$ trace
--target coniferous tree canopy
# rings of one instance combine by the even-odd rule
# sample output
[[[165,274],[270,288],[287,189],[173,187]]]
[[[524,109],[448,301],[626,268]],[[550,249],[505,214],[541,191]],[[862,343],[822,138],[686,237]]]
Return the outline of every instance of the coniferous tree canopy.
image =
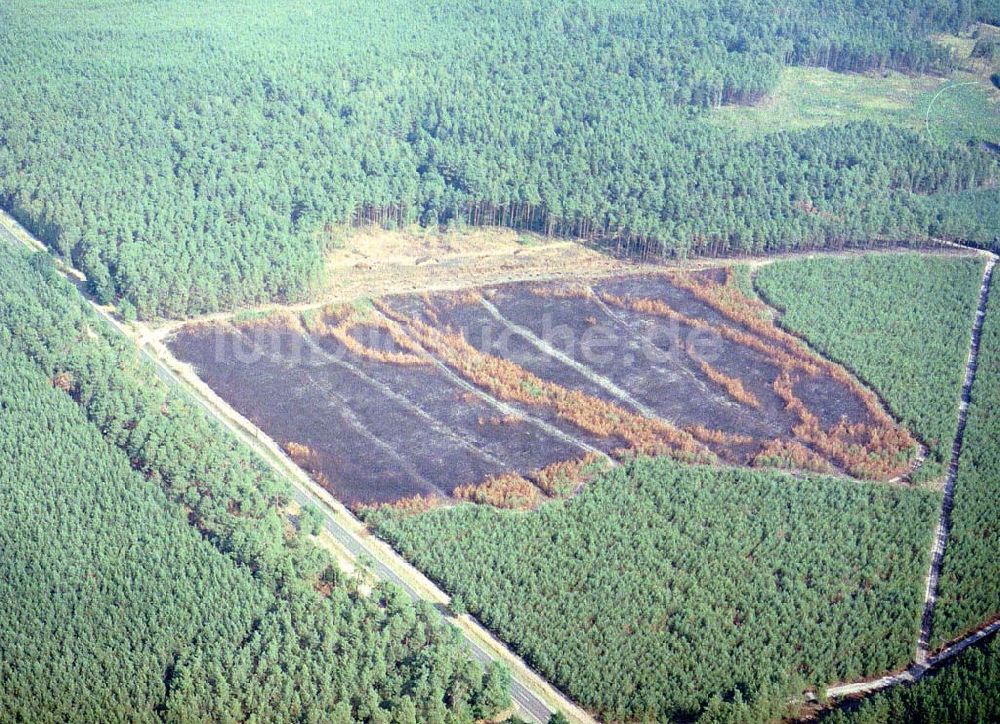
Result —
[[[936,642],[942,643],[961,635],[1000,612],[1000,525],[997,518],[997,497],[1000,492],[1000,275],[995,270],[981,339],[976,378],[971,393],[970,406],[956,481],[951,533],[942,566],[939,597],[935,613],[933,635]]]
[[[688,466],[664,460],[640,460],[589,483],[578,496],[525,513],[468,505],[411,516],[383,510],[370,515],[373,526],[545,674],[606,718],[687,718],[763,720],[780,716],[782,706],[806,684],[825,685],[891,670],[910,662],[922,610],[929,546],[941,502],[940,494],[920,485],[857,485],[851,481]],[[758,268],[753,283],[784,313],[780,321],[862,377],[930,447],[920,478],[943,476],[957,427],[957,408],[983,271],[982,258],[893,252],[859,257],[781,260]],[[998,479],[997,372],[998,327],[994,299],[987,320],[955,500],[953,532],[945,557],[933,634],[939,642],[977,625],[1000,611],[994,498]]]
[[[742,712],[748,721],[773,719],[806,686],[858,678],[907,664],[920,618],[928,549],[940,496],[928,491],[835,479],[685,465],[659,457],[622,466],[588,484],[578,496],[523,513],[467,504],[408,517],[385,509],[371,515],[377,531],[450,592],[461,596],[470,611],[519,651],[533,667],[603,719],[663,721],[740,712],[736,699],[757,713]]]
[[[928,197],[924,201],[932,217],[930,232],[935,236],[1000,252],[1000,189],[992,188],[947,194],[938,194]]]
[[[850,259],[800,259],[781,261],[765,266],[755,275],[755,284],[768,302],[783,312],[782,323],[809,341],[816,350],[851,369],[882,396],[890,410],[928,446],[928,457],[917,476],[925,480],[944,475],[957,431],[957,409],[984,267],[983,259],[911,254],[873,255]]]
[[[941,671],[910,686],[898,686],[887,692],[878,694],[846,711],[837,711],[824,718],[824,722],[863,724],[892,724],[903,721],[913,724],[974,724],[1000,720],[1000,640],[994,635],[987,643],[962,652]]]
[[[0,677],[0,721],[146,721],[474,721],[509,707],[508,681],[502,671],[483,672],[429,604],[413,605],[400,590],[380,584],[367,596],[336,565],[284,517],[290,492],[251,454],[161,384],[129,344],[112,338],[71,287],[55,273],[50,257],[0,245],[0,500]]]
[[[983,272],[983,259],[908,255],[872,256],[856,259],[809,259],[777,262],[758,271],[754,282],[769,300],[784,311],[783,322],[824,353],[853,369],[882,395],[891,409],[929,445],[929,456],[914,476],[919,479],[942,478],[950,461],[958,423],[957,409]],[[1000,484],[1000,278],[994,270],[956,479],[951,530],[941,570],[932,634],[935,647],[961,635],[1000,613],[1000,529],[997,524],[996,499]],[[960,206],[967,202],[960,198],[951,201]]]
[[[968,143],[938,145],[919,133],[871,120],[744,139],[705,121],[714,107],[762,102],[790,64],[853,72],[948,73],[957,65],[954,51],[931,37],[1000,19],[997,0],[632,0],[404,0],[311,2],[307,0],[3,0],[0,7],[0,205],[87,276],[89,292],[127,318],[175,316],[306,297],[324,281],[324,256],[350,225],[498,225],[584,239],[641,259],[922,243],[932,236],[1000,249],[997,151]],[[510,706],[510,672],[478,666],[434,610],[381,583],[369,593],[308,539],[319,525],[313,512],[290,520],[291,491],[248,450],[158,380],[133,346],[113,336],[55,271],[51,258],[0,245],[0,703],[0,720],[71,720],[468,722],[494,717]],[[642,458],[604,473],[573,497],[526,512],[463,504],[412,516],[388,509],[368,512],[372,525],[553,682],[606,719],[771,719],[804,687],[882,673],[910,662],[923,600],[927,555],[942,496],[926,487],[714,467]],[[777,264],[758,273],[758,288],[786,313],[784,323],[864,378],[930,449],[925,478],[943,472],[956,428],[954,410],[981,263],[904,257]],[[934,644],[962,633],[1000,611],[996,488],[1000,473],[1000,326],[994,289],[962,457],[934,627]],[[995,713],[994,679],[996,642],[933,679],[861,706],[862,719],[990,719]],[[981,36],[970,51],[979,64],[997,58],[996,37]]]
[[[252,2],[77,3],[66,0],[12,0],[0,9],[0,204],[87,273],[99,298],[127,297],[142,315],[177,315],[266,300],[301,298],[319,278],[332,226],[357,222],[502,224],[603,240],[620,250],[645,255],[755,252],[925,237],[931,219],[917,195],[966,190],[996,178],[996,165],[976,149],[935,147],[908,132],[866,124],[818,129],[741,142],[699,120],[705,107],[754,101],[768,92],[786,63],[815,64],[844,72],[888,68],[930,73],[950,68],[952,53],[928,36],[997,15],[989,0],[895,0],[864,4],[765,0],[618,3],[607,0],[334,3]]]

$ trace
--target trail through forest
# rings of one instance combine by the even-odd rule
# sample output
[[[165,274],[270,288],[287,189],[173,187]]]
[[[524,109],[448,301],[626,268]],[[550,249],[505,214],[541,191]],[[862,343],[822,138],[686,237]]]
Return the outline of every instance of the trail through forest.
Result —
[[[911,684],[918,681],[926,675],[935,671],[945,664],[956,655],[1000,629],[1000,620],[994,620],[948,646],[936,654],[925,659],[923,663],[913,663],[904,671],[887,675],[873,680],[832,686],[827,689],[827,696],[833,699],[874,694],[901,684]]]
[[[914,662],[905,671],[889,674],[874,680],[828,686],[827,696],[834,699],[852,696],[865,696],[902,684],[912,683],[939,667],[961,651],[1000,628],[1000,620],[990,620],[975,630],[932,655],[930,651],[930,643],[941,565],[944,558],[951,525],[951,514],[960,457],[970,400],[978,363],[980,340],[987,307],[992,276],[998,257],[987,252],[979,252],[988,256],[981,283],[977,310],[974,320],[959,405],[957,434],[953,444],[939,516],[931,551],[931,558],[926,581],[924,607]]]
[[[667,262],[635,262],[613,259],[601,264],[592,263],[588,255],[583,263],[578,253],[547,257],[543,268],[534,268],[527,274],[520,268],[512,270],[502,260],[517,258],[513,253],[495,258],[500,270],[485,275],[478,269],[467,269],[460,260],[444,269],[436,269],[433,275],[417,275],[421,268],[416,261],[401,263],[388,274],[381,273],[378,283],[372,282],[377,273],[364,264],[336,268],[337,275],[341,277],[334,286],[318,293],[314,298],[299,303],[246,306],[237,310],[144,321],[146,341],[162,340],[186,324],[222,322],[248,314],[265,314],[278,311],[299,313],[365,298],[465,290],[518,282],[592,281],[614,277],[663,271],[696,271],[721,268],[735,264],[744,264],[752,269],[784,260],[808,258],[851,258],[871,253],[894,254],[921,253],[943,255],[967,255],[976,251],[960,245],[935,240],[935,245],[927,248],[899,247],[872,249],[808,250],[770,254],[766,256],[727,256],[674,259]],[[579,241],[564,242],[570,247],[586,248],[586,243]]]
[[[928,572],[923,616],[917,650],[916,663],[921,664],[927,661],[940,572],[951,527],[951,515],[954,493],[972,389],[977,369],[981,335],[986,312],[991,281],[997,257],[991,254],[985,268],[981,285],[977,310],[974,322],[959,407],[957,433],[953,444],[940,513],[931,554],[931,564]]]
[[[294,465],[277,445],[217,397],[203,383],[182,371],[161,341],[178,323],[169,323],[152,331],[144,325],[125,326],[108,310],[87,297],[94,311],[119,333],[138,343],[140,353],[152,363],[163,381],[195,400],[208,414],[258,452],[293,485],[300,502],[319,504],[328,531],[353,556],[371,556],[374,560],[374,571],[379,577],[394,582],[415,599],[424,598],[440,603],[449,600],[437,587],[380,541],[371,539],[368,530]],[[954,443],[928,571],[924,610],[915,661],[906,670],[873,680],[829,686],[826,693],[831,698],[871,694],[899,684],[915,682],[969,646],[1000,629],[1000,620],[993,620],[931,656],[929,646],[939,575],[950,529],[952,503],[969,403],[977,366],[980,340],[991,280],[998,256],[990,254],[984,271],[960,401],[958,433]],[[484,661],[499,656],[514,668],[513,694],[522,712],[537,721],[545,721],[554,701],[576,721],[593,721],[587,714],[572,704],[479,625],[470,620],[453,621],[465,635],[476,658]],[[44,248],[5,214],[0,217],[0,235],[37,251]],[[466,383],[436,358],[436,367],[504,413],[524,415]],[[754,267],[790,256],[841,256],[865,253],[849,251],[786,255],[745,261]],[[58,263],[58,268],[84,293],[85,280],[78,271]],[[691,266],[717,266],[739,260],[708,259]],[[598,452],[582,441],[570,438],[570,442],[589,452]],[[233,317],[233,313],[206,315],[204,319],[221,320]],[[322,306],[321,302],[294,306],[297,311]],[[542,420],[528,420],[562,436]],[[947,244],[966,254],[970,250],[955,244]]]

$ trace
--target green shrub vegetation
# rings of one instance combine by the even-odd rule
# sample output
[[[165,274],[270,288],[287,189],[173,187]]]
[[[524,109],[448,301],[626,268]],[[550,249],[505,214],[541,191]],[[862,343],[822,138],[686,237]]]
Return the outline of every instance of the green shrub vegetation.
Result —
[[[754,282],[766,300],[783,312],[782,324],[806,339],[816,350],[849,368],[883,397],[892,412],[930,447],[921,475],[928,478],[943,474],[956,433],[958,405],[984,264],[980,259],[911,254],[885,254],[853,258],[799,259],[774,263],[760,268]]]
[[[341,721],[468,721],[503,710],[509,701],[504,670],[485,671],[471,660],[455,634],[429,605],[415,606],[397,589],[380,586],[368,597],[283,516],[289,493],[256,459],[163,386],[126,343],[114,339],[84,305],[74,288],[55,273],[50,257],[0,245],[0,497],[0,601],[0,720]]]
[[[984,59],[988,61],[996,61],[1000,60],[1000,37],[993,35],[977,38],[971,53],[971,57]]]
[[[854,710],[835,712],[823,720],[836,723],[847,722],[859,724],[895,724],[902,721],[911,724],[975,724],[1000,720],[1000,641],[995,634],[987,644],[964,651],[951,663],[939,673],[925,678],[913,685],[896,687],[887,692],[872,696]]]
[[[385,509],[369,515],[378,533],[451,592],[543,674],[592,711],[607,719],[653,719],[753,711],[755,719],[772,715],[804,684],[856,678],[905,664],[911,657],[919,621],[930,539],[940,496],[929,491],[834,479],[684,465],[665,459],[640,459],[601,476],[571,500],[547,503],[535,512],[514,512],[467,504],[408,517]]]
[[[977,373],[973,387],[956,482],[951,531],[942,566],[938,601],[935,608],[933,636],[937,643],[948,641],[1000,613],[1000,523],[997,516],[997,501],[1000,494],[1000,275],[995,270],[980,345]]]
[[[306,2],[299,0],[181,0],[147,3],[52,0],[9,0],[0,10],[0,204],[88,275],[99,299],[126,297],[141,316],[180,314],[305,296],[322,275],[322,253],[335,242],[336,229],[354,222],[499,224],[606,240],[641,254],[752,252],[924,237],[929,229],[921,194],[967,190],[997,180],[997,162],[978,148],[937,145],[879,121],[782,133],[746,141],[705,121],[708,107],[756,101],[775,87],[783,67],[791,64],[845,71],[893,68],[910,72],[950,70],[956,60],[951,49],[928,40],[930,33],[965,29],[972,21],[997,19],[991,0],[904,0],[865,6],[809,0],[685,0],[681,2],[589,0]]]
[[[956,74],[934,91],[924,93],[918,97],[913,113],[923,121],[923,127],[919,129],[931,144],[963,143],[1000,145],[1000,126],[997,122],[1000,106],[988,80],[969,73]]]

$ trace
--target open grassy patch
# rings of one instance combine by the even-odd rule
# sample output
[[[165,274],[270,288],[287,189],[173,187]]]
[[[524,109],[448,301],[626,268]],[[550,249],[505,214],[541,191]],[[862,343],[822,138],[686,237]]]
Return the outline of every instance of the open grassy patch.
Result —
[[[787,67],[782,73],[780,81],[772,94],[758,106],[729,106],[716,109],[709,114],[709,121],[749,139],[780,130],[799,130],[812,127],[868,120],[897,122],[917,129],[919,125],[915,110],[919,98],[939,86],[942,80],[933,77],[907,75],[896,72],[861,74],[840,73],[813,67]]]
[[[936,35],[936,42],[952,49],[959,61],[959,69],[947,77],[908,74],[892,71],[857,74],[833,72],[819,67],[789,67],[784,69],[778,85],[766,100],[755,106],[727,106],[713,110],[708,117],[710,123],[732,131],[742,138],[751,139],[780,130],[794,130],[859,121],[889,122],[917,131],[939,144],[972,141],[1000,143],[1000,93],[990,82],[990,74],[998,69],[996,60],[972,56],[978,40],[970,35]],[[989,30],[980,30],[981,37]]]
[[[912,111],[919,129],[935,143],[947,143],[971,141],[987,142],[993,144],[1000,144],[1000,106],[997,99],[1000,95],[993,89],[988,80],[970,73],[960,73],[942,83],[932,92],[924,92],[918,96]],[[922,118],[924,128],[919,127]]]

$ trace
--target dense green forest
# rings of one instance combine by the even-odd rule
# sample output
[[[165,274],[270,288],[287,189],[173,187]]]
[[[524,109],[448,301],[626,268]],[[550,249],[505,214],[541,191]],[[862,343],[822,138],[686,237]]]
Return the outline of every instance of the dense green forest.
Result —
[[[1000,254],[1000,188],[967,191],[951,194],[938,194],[925,198],[924,202],[932,216],[931,232],[934,236],[990,249]]]
[[[997,499],[1000,492],[1000,275],[995,270],[980,345],[977,373],[973,388],[956,483],[951,532],[942,566],[938,600],[935,611],[933,635],[937,644],[946,641],[1000,613],[1000,522],[997,517]]]
[[[884,254],[853,258],[801,259],[777,262],[760,268],[754,280],[757,288],[768,302],[783,312],[782,324],[803,337],[821,353],[853,370],[885,400],[892,412],[929,447],[929,456],[919,472],[923,479],[944,475],[957,429],[958,404],[984,265],[981,259],[911,254]]]
[[[380,585],[364,596],[308,538],[309,529],[295,529],[283,515],[289,492],[255,458],[163,386],[126,343],[114,339],[87,309],[73,287],[56,275],[50,257],[0,245],[0,492],[5,504],[0,512],[0,599],[17,604],[0,606],[0,720],[340,721],[469,721],[498,712],[510,703],[505,670],[485,671],[468,656],[456,634],[429,605],[414,606],[401,591]]]
[[[185,656],[219,664],[247,636],[255,620],[267,616],[269,593],[247,568],[237,567],[166,504],[163,494],[131,470],[125,457],[108,447],[72,400],[58,389],[25,356],[7,349],[9,334],[4,327],[0,349],[0,494],[5,502],[0,511],[0,601],[0,719],[5,721],[60,720],[104,720],[171,708],[181,693],[165,674]]]
[[[1000,641],[995,634],[985,645],[975,647],[963,652],[941,672],[923,679],[914,685],[896,687],[889,691],[867,699],[856,709],[834,712],[822,720],[826,722],[861,724],[893,724],[904,721],[910,724],[976,724],[1000,720]]]
[[[466,504],[413,516],[383,510],[370,515],[376,530],[452,593],[542,673],[604,719],[661,719],[727,712],[765,719],[805,685],[849,679],[897,667],[910,659],[919,621],[927,556],[939,495],[925,491],[835,479],[683,465],[666,459],[641,459],[599,477],[572,500],[547,503],[534,512],[516,512]]]
[[[0,6],[0,204],[87,274],[99,299],[126,296],[143,315],[176,315],[307,294],[321,276],[323,252],[336,241],[337,228],[356,222],[502,224],[604,240],[620,251],[644,254],[737,253],[925,238],[935,220],[922,195],[966,190],[997,179],[997,162],[972,146],[941,147],[907,131],[874,122],[783,133],[745,142],[703,120],[704,107],[755,101],[772,89],[784,64],[811,64],[846,72],[890,68],[934,73],[952,67],[952,51],[927,39],[932,32],[961,30],[974,20],[1000,20],[991,0],[882,0],[864,5],[806,0],[706,0],[613,2],[602,0],[331,3],[179,0],[144,3],[13,0]]]

